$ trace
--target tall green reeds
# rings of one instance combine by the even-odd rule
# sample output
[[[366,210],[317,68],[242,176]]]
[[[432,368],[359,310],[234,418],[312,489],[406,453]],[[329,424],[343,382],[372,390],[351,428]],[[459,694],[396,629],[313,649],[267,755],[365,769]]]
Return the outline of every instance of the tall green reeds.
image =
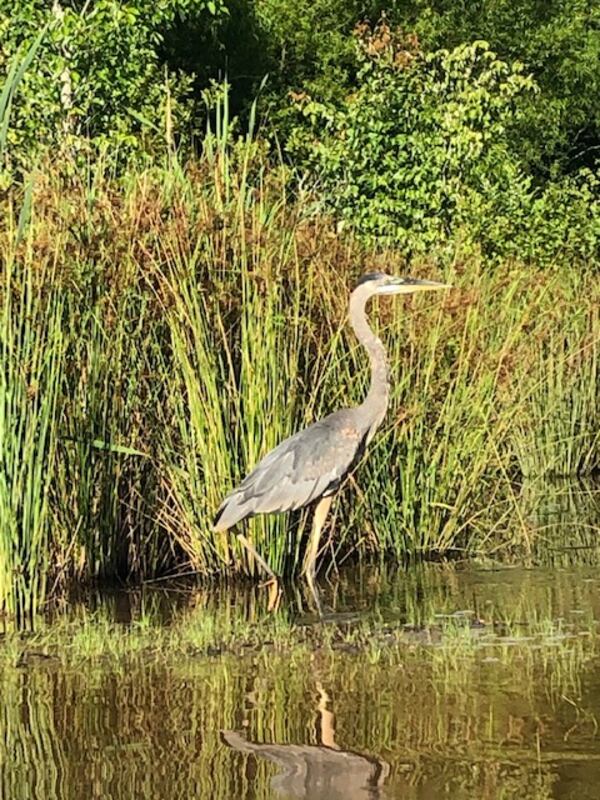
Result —
[[[395,399],[399,407],[396,426],[389,426],[371,461],[373,494],[368,513],[387,544],[398,553],[496,547],[499,543],[498,534],[515,504],[507,501],[507,488],[517,473],[547,475],[559,460],[562,475],[589,474],[596,464],[599,425],[597,372],[600,329],[594,305],[585,305],[579,316],[579,339],[570,346],[563,325],[552,314],[553,302],[559,300],[562,316],[571,314],[571,294],[578,295],[576,284],[587,298],[593,281],[581,281],[576,274],[568,279],[550,274],[534,278],[524,269],[509,274],[489,273],[481,262],[450,278],[457,288],[443,300],[426,301],[425,310],[417,303],[395,315],[389,334],[392,364],[398,365]],[[555,361],[547,350],[540,358],[540,349],[548,337],[562,340],[565,358]],[[566,372],[570,378],[561,395],[552,390]],[[539,371],[525,370],[529,358],[537,358]],[[524,531],[514,530],[511,536],[523,538]],[[537,461],[528,470],[527,459]]]
[[[61,371],[65,342],[62,326],[63,303],[52,285],[54,276],[50,267],[38,271],[32,261],[26,258],[27,266],[20,268],[15,259],[15,253],[3,248],[0,252],[2,275],[0,282],[0,611],[24,617],[33,611],[44,596],[50,567],[54,557],[49,536],[50,494],[56,463],[58,431],[58,411]]]
[[[32,587],[23,609],[42,600],[46,575],[52,588],[74,581],[143,579],[186,572],[255,574],[255,568],[231,536],[212,532],[211,521],[222,497],[279,440],[338,407],[361,401],[368,384],[368,362],[346,325],[347,296],[358,275],[375,267],[436,277],[443,271],[428,262],[403,267],[398,253],[369,253],[315,212],[314,198],[292,194],[284,167],[271,165],[251,139],[231,145],[221,135],[203,155],[183,168],[174,157],[150,170],[134,167],[117,181],[99,162],[78,178],[74,165],[41,169],[31,184],[31,214],[21,214],[23,192],[16,186],[2,202],[3,304],[3,421],[3,515],[11,522],[3,527],[3,596]],[[457,256],[442,273],[456,288],[443,296],[374,302],[371,316],[390,353],[393,395],[386,423],[335,504],[322,555],[326,565],[352,554],[404,557],[422,553],[496,553],[530,546],[535,532],[525,518],[513,526],[518,492],[513,482],[523,474],[591,473],[598,467],[598,291],[592,271],[580,265],[565,275],[512,264],[492,271],[478,258]],[[254,519],[246,532],[277,572],[293,571],[301,561],[308,516],[303,513]],[[40,514],[23,513],[22,505],[35,497]]]
[[[147,299],[132,286],[123,286],[119,293],[114,293],[101,282],[93,288],[89,287],[80,295],[79,291],[69,292],[65,308],[73,334],[67,354],[63,390],[66,401],[61,408],[61,432],[55,486],[57,525],[66,535],[64,547],[73,547],[73,573],[88,578],[141,575],[158,571],[161,555],[155,520],[150,512],[156,487],[157,476],[152,467],[153,445],[148,436],[160,404],[161,386],[148,380],[153,365],[152,331],[146,316]]]
[[[266,451],[293,432],[307,409],[298,403],[298,383],[307,361],[307,319],[302,313],[310,279],[302,280],[293,257],[293,232],[276,200],[268,209],[261,202],[259,185],[254,204],[248,209],[235,198],[233,206],[225,210],[231,243],[220,263],[210,236],[201,235],[186,256],[177,255],[158,277],[170,338],[163,372],[169,398],[165,408],[161,465],[169,500],[163,510],[162,522],[189,555],[195,568],[205,572],[241,567],[248,572],[255,570],[226,535],[212,532],[210,522],[224,495]],[[252,520],[250,534],[259,548],[267,553],[274,568],[282,572],[298,561],[300,535],[291,536],[285,519],[274,517]]]
[[[522,362],[516,365],[515,394],[521,398],[512,429],[512,440],[520,471],[527,477],[589,475],[600,468],[600,349],[599,294],[595,286],[596,280],[591,275],[589,281],[576,281],[573,298],[563,298],[550,324],[538,325]],[[581,300],[590,294],[596,301],[590,304]],[[555,283],[557,289],[562,280]],[[549,308],[545,313],[553,314]]]

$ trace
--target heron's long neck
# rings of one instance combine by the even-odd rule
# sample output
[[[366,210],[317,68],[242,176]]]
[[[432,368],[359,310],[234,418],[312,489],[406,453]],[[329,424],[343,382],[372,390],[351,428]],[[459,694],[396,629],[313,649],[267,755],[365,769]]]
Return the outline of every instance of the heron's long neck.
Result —
[[[371,382],[367,396],[361,406],[365,412],[374,430],[382,421],[388,407],[390,390],[388,365],[386,353],[383,343],[373,332],[368,322],[366,314],[366,304],[370,296],[359,288],[351,295],[349,315],[351,324],[358,339],[368,352],[371,364]]]

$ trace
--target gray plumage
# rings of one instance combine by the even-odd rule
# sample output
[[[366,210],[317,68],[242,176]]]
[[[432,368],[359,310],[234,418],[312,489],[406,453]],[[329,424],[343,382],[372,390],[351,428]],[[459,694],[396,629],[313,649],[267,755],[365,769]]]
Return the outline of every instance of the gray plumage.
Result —
[[[344,478],[360,458],[365,447],[383,420],[389,401],[389,379],[387,359],[384,347],[369,326],[365,311],[366,302],[375,295],[409,293],[424,289],[444,288],[444,284],[410,279],[398,279],[379,272],[364,276],[359,282],[350,297],[349,318],[358,340],[367,350],[371,363],[371,385],[365,401],[358,406],[337,411],[285,440],[265,456],[239,485],[228,494],[219,508],[214,521],[214,530],[226,530],[247,517],[262,513],[280,512],[298,509],[335,493]]]
[[[257,514],[296,510],[326,495],[334,493],[341,481],[357,460],[365,435],[357,409],[344,409],[334,413],[283,441],[263,458],[250,474],[225,499],[216,516],[215,527],[218,531],[228,529],[246,517]]]

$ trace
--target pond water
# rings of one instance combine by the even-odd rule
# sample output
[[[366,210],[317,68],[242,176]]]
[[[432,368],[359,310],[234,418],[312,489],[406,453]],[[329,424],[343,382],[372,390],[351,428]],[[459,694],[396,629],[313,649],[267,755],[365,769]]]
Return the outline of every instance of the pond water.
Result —
[[[430,564],[392,572],[353,568],[322,585],[325,621],[318,620],[301,594],[288,590],[276,612],[267,612],[267,590],[203,592],[183,589],[114,595],[70,607],[69,624],[54,624],[38,635],[0,644],[0,791],[4,799],[163,798],[309,798],[313,800],[489,798],[584,800],[600,798],[600,660],[597,653],[600,616],[600,572],[592,566],[527,569]]]

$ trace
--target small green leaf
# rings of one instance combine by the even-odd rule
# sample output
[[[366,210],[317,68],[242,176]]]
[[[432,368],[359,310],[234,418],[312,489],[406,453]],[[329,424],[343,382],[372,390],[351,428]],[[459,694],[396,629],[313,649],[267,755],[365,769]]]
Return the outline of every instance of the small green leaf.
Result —
[[[148,457],[146,453],[143,452],[130,447],[113,444],[109,442],[105,442],[99,439],[94,439],[91,444],[95,448],[117,454],[144,457]]]

